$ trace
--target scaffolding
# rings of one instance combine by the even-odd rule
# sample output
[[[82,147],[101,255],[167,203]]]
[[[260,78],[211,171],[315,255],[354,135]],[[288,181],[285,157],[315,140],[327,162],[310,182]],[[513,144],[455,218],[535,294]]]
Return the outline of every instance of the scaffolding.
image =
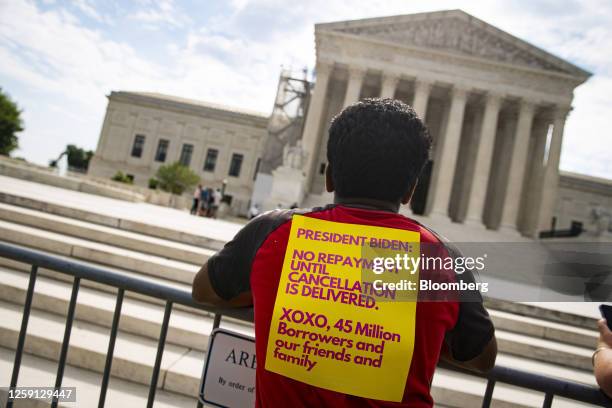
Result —
[[[268,125],[268,134],[259,171],[265,174],[270,174],[276,168],[282,164],[283,150],[286,145],[293,146],[301,139],[309,100],[312,87],[312,83],[307,80],[308,71],[305,67],[299,75],[294,75],[290,69],[282,68],[280,74],[274,106]]]

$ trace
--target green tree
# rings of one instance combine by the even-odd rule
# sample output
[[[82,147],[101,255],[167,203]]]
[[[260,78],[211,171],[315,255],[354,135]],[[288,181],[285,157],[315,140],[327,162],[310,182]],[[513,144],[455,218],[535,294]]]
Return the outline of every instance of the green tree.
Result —
[[[117,171],[113,177],[112,176],[111,180],[128,184],[133,184],[133,179],[129,176],[121,171]]]
[[[153,189],[153,190],[157,189],[159,182],[156,178],[152,177],[148,179],[148,185],[149,189]]]
[[[178,161],[171,164],[162,166],[158,170],[156,176],[158,180],[158,185],[162,190],[179,195],[183,193],[184,191],[193,187],[198,183],[200,179],[198,175],[189,168],[180,164]]]
[[[12,151],[18,147],[18,138],[16,134],[24,129],[23,126],[23,122],[20,116],[21,112],[18,108],[17,104],[0,88],[0,154],[8,156]]]
[[[49,162],[50,167],[57,167],[57,164],[62,157],[66,154],[69,169],[79,171],[86,172],[88,168],[89,163],[94,154],[94,152],[90,150],[84,150],[84,149],[71,144],[66,146],[66,148],[59,156],[57,159],[53,160]]]
[[[66,149],[67,155],[67,159],[69,168],[78,169],[78,170],[87,171],[88,167],[90,161],[93,156],[94,152],[90,150],[85,150],[74,145],[68,145]]]

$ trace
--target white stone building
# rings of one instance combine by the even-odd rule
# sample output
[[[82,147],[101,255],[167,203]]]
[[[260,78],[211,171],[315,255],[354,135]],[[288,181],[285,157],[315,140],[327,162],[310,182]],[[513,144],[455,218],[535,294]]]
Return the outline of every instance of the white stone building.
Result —
[[[594,213],[612,213],[612,183],[607,180],[558,172],[565,120],[570,113],[574,89],[589,78],[590,73],[460,10],[425,13],[320,24],[315,25],[316,79],[307,99],[308,106],[299,149],[279,167],[258,178],[253,192],[255,178],[267,135],[268,116],[200,102],[147,93],[113,92],[109,97],[109,104],[98,147],[89,173],[108,178],[119,169],[133,176],[137,184],[145,185],[161,163],[158,159],[162,141],[166,141],[165,162],[187,160],[206,185],[219,186],[225,178],[235,211],[244,213],[250,199],[265,207],[297,203],[307,206],[329,203],[331,198],[324,190],[327,132],[331,118],[345,106],[365,97],[394,97],[412,105],[425,120],[435,141],[431,160],[422,176],[410,209],[404,210],[418,216],[535,237],[542,231],[571,228],[572,222],[580,222],[585,229],[592,229]],[[211,151],[216,151],[217,159],[212,171],[206,170]],[[238,160],[241,164],[238,176],[231,176]]]
[[[267,133],[268,115],[181,98],[151,93],[121,92],[112,92],[108,97],[108,105],[97,148],[87,173],[95,177],[110,178],[118,171],[128,174],[136,185],[147,186],[150,178],[154,176],[160,166],[178,161],[189,167],[200,176],[203,186],[217,188],[226,182],[225,192],[235,212],[246,212],[251,195],[253,182]]]
[[[324,194],[324,173],[327,127],[331,118],[345,106],[367,96],[395,97],[411,104],[427,123],[434,140],[432,160],[423,177],[411,207],[416,214],[446,218],[451,221],[514,231],[531,236],[550,227],[559,178],[558,168],[565,120],[571,108],[574,88],[587,80],[590,74],[578,67],[459,10],[426,13],[321,24],[315,26],[316,54],[316,79],[303,134],[304,149],[310,154],[306,170],[305,188],[311,195]]]

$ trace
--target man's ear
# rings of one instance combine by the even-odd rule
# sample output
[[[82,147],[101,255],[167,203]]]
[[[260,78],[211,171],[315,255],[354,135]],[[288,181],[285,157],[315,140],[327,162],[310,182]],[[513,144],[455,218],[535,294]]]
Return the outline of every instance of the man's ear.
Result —
[[[401,203],[402,204],[408,204],[412,198],[416,189],[416,187],[418,184],[418,178],[417,178],[414,185],[410,191],[402,198]]]
[[[331,193],[335,191],[335,187],[333,182],[331,170],[331,165],[328,163],[325,170],[325,177],[326,191]]]

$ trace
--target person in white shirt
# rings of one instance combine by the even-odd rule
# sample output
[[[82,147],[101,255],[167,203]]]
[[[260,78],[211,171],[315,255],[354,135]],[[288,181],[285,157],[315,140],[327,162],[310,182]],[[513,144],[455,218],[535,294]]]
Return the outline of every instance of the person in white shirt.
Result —
[[[202,185],[198,183],[198,185],[194,191],[193,196],[193,201],[192,206],[190,212],[190,214],[194,215],[197,213],[202,189]]]
[[[218,210],[219,207],[223,197],[221,192],[219,188],[217,188],[217,189],[213,191],[212,195],[213,201],[212,199],[211,212],[211,217],[216,218]]]

